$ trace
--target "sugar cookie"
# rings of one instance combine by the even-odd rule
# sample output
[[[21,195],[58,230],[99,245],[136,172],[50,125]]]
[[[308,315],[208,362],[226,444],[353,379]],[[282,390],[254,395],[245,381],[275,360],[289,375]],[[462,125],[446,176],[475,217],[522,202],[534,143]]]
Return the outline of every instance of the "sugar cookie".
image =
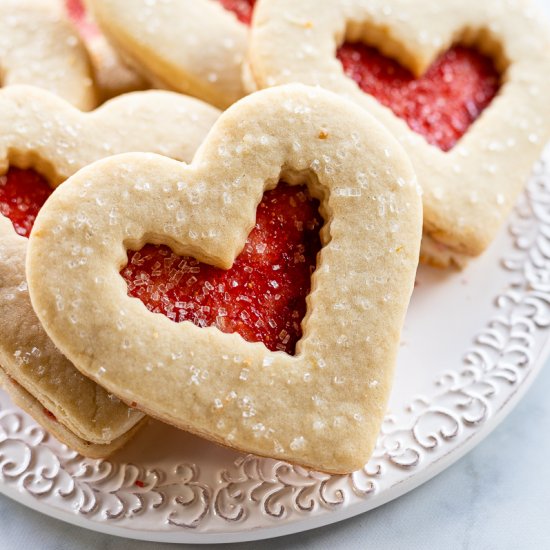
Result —
[[[242,451],[279,458],[329,472],[349,472],[364,465],[372,451],[386,407],[402,324],[414,283],[422,226],[421,197],[410,162],[396,140],[373,118],[358,107],[329,92],[296,84],[251,94],[222,114],[189,166],[152,154],[118,155],[84,168],[55,192],[39,214],[30,238],[27,272],[33,306],[50,337],[84,374],[144,412],[181,428]],[[247,342],[241,335],[225,333],[213,326],[201,328],[188,321],[177,323],[163,315],[149,311],[139,299],[128,296],[128,286],[119,273],[128,261],[126,249],[141,250],[146,243],[169,245],[178,256],[186,255],[228,270],[242,250],[255,219],[256,210],[264,191],[275,188],[280,179],[291,185],[304,184],[318,201],[325,224],[320,233],[323,247],[318,258],[295,355],[269,350],[264,344]],[[185,268],[185,259],[174,265],[174,278]],[[270,242],[264,242],[259,250],[267,253]]]
[[[460,263],[483,252],[492,241],[524,185],[532,166],[550,135],[550,32],[529,2],[454,0],[443,2],[433,0],[351,0],[347,2],[326,0],[321,10],[316,0],[262,0],[256,5],[251,32],[249,66],[254,79],[260,88],[294,82],[321,86],[353,100],[379,119],[400,141],[412,159],[424,194],[424,239],[422,254],[424,260],[441,264]],[[476,48],[493,59],[502,80],[497,95],[459,141],[446,152],[429,143],[401,118],[375,98],[377,86],[394,86],[395,74],[382,79],[372,71],[366,75],[353,74],[363,56],[372,57],[370,52],[355,51],[343,59],[352,77],[346,76],[342,62],[342,45],[347,48],[357,42],[376,47],[385,55],[395,59],[417,76],[423,75],[439,56],[455,44]],[[410,102],[401,106],[404,115],[413,110],[430,112],[429,101],[449,101],[445,91],[469,83],[469,79],[460,79],[451,62],[441,75],[443,95],[439,98],[416,82],[409,86],[418,93],[415,106]],[[484,89],[473,89],[474,98],[444,115],[460,128],[465,129],[461,116],[477,116],[489,97]],[[442,114],[434,110],[430,118],[419,123],[438,128]],[[392,96],[380,99],[397,111]],[[483,95],[479,104],[474,101],[477,92]],[[391,87],[387,96],[402,92]],[[371,91],[372,95],[363,92],[358,83]],[[454,59],[464,56],[455,50]]]
[[[222,108],[227,107],[245,94],[241,73],[247,45],[248,27],[217,1],[207,0],[186,0],[157,2],[152,4],[146,0],[89,0],[89,4],[100,27],[110,41],[124,57],[126,61],[136,67],[153,82],[172,89],[195,96]]]

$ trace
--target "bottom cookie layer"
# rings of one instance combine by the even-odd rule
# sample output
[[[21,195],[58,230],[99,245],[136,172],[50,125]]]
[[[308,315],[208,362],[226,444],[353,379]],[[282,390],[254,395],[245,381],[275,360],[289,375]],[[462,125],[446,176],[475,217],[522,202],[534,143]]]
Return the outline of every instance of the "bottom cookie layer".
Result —
[[[54,415],[45,408],[41,403],[14,380],[0,366],[0,385],[9,395],[13,402],[31,416],[45,429],[58,440],[83,456],[94,459],[107,457],[122,447],[145,425],[147,418],[143,419],[121,436],[106,444],[98,444],[87,441],[77,436],[57,420]]]
[[[473,257],[463,253],[456,251],[444,244],[439,242],[424,232],[422,238],[420,253],[420,262],[435,267],[443,269],[453,267],[460,269],[465,268],[467,264]]]

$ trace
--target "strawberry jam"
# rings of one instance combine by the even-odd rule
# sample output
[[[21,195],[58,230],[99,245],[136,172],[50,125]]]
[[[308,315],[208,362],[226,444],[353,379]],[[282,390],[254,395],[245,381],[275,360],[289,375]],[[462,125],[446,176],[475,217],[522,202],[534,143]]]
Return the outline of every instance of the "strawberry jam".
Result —
[[[256,0],[219,0],[225,9],[234,12],[238,19],[243,23],[249,25],[251,21],[254,5]]]
[[[45,408],[43,408],[43,412],[50,420],[57,421],[57,419],[55,415],[49,410]]]
[[[70,18],[73,22],[82,36],[86,38],[91,38],[100,34],[98,27],[88,18],[86,9],[83,0],[65,0],[65,8]]]
[[[417,78],[395,61],[385,57],[374,48],[354,43],[346,43],[338,49],[337,54],[347,76],[353,79],[363,91],[373,96],[407,122],[411,129],[424,136],[429,143],[437,146],[444,151],[449,151],[489,104],[499,90],[500,77],[491,59],[473,49],[459,46],[453,47],[437,59],[423,76]]]
[[[51,188],[48,183],[41,175],[30,169],[24,169],[10,168],[6,174],[0,177],[0,214],[9,218],[18,234],[28,238],[36,217],[40,209],[52,192]]]
[[[311,275],[316,266],[316,257],[321,248],[319,230],[323,222],[318,210],[318,202],[310,197],[305,187],[280,184],[276,189],[266,192],[257,210],[256,223],[248,238],[243,250],[228,271],[200,262],[193,258],[176,256],[167,246],[147,245],[139,251],[128,251],[128,265],[120,272],[128,284],[128,294],[141,300],[150,311],[164,314],[176,323],[187,320],[200,327],[214,326],[226,333],[237,332],[247,340],[253,342],[263,342],[271,351],[281,350],[293,355],[297,341],[301,338],[301,323],[306,311],[306,297],[310,291]]]

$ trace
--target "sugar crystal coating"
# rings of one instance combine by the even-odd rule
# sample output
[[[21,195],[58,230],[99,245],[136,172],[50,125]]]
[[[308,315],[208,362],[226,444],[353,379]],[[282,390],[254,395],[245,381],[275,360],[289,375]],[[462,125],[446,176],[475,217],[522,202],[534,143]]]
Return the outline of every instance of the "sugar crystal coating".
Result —
[[[305,299],[310,290],[311,276],[316,266],[316,257],[321,247],[319,235],[322,219],[318,211],[318,202],[311,198],[305,187],[280,184],[276,189],[266,192],[258,207],[256,224],[249,236],[244,248],[230,270],[225,270],[199,262],[193,258],[176,256],[167,246],[146,245],[142,250],[129,252],[127,266],[121,271],[128,284],[128,295],[141,299],[149,310],[163,314],[175,322],[188,320],[200,327],[215,326],[224,332],[237,332],[248,341],[261,341],[272,351],[283,351],[292,354],[302,333],[300,324],[306,310]],[[242,369],[239,378],[245,382],[248,377],[248,369]]]
[[[448,152],[490,103],[499,90],[500,77],[491,60],[475,50],[459,46],[453,47],[437,59],[423,76],[417,79],[407,70],[394,61],[385,57],[372,47],[354,43],[346,43],[338,49],[337,56],[342,63],[345,73],[356,82],[363,91],[375,97],[398,116],[404,119],[411,128],[425,137],[429,143]]]

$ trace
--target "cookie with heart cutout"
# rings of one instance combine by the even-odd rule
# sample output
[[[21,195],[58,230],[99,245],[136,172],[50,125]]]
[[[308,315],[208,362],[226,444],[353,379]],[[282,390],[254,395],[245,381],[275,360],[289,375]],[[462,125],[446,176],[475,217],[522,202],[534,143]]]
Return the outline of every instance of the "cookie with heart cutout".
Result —
[[[49,0],[1,0],[0,5],[0,85],[5,86],[16,84],[33,85],[47,90],[58,95],[82,110],[92,110],[98,103],[97,95],[94,87],[92,70],[87,52],[77,33],[65,14],[60,3]]]
[[[150,88],[149,82],[142,76],[125,64],[103,35],[84,5],[83,0],[64,0],[66,12],[77,28],[89,52],[94,70],[94,78],[101,100],[105,101],[116,96],[133,91],[140,91]]]
[[[57,97],[37,88],[13,86],[0,91],[0,193],[0,320],[0,366],[14,383],[8,385],[9,393],[16,383],[15,396],[33,416],[38,410],[37,421],[44,423],[44,408],[57,419],[57,429],[53,432],[70,446],[85,454],[105,454],[126,441],[143,414],[128,407],[81,374],[56,348],[47,336],[35,315],[29,299],[24,270],[28,234],[38,211],[53,189],[82,167],[100,158],[126,151],[154,151],[181,160],[189,160],[219,114],[216,109],[197,100],[169,92],[153,91],[128,94],[110,101],[95,111],[82,113]],[[74,437],[65,437],[70,432]]]
[[[421,196],[409,158],[388,131],[365,111],[329,92],[300,85],[290,85],[254,93],[223,112],[189,166],[152,154],[117,155],[82,169],[55,192],[38,216],[30,237],[27,272],[32,303],[49,336],[82,372],[125,401],[159,419],[227,446],[335,473],[354,471],[369,459],[385,412],[403,321],[413,286],[420,244],[422,220]],[[234,333],[222,318],[234,314],[237,302],[245,303],[238,314],[243,321],[286,296],[282,284],[293,285],[293,278],[261,280],[253,275],[263,260],[275,275],[286,264],[309,262],[306,242],[291,254],[273,252],[287,236],[279,215],[266,217],[271,236],[259,239],[255,220],[264,216],[257,207],[270,202],[280,180],[292,188],[305,184],[311,197],[318,200],[324,224],[320,232],[321,246],[311,279],[303,320],[291,305],[288,313],[303,331],[293,354],[255,340],[255,335]],[[161,278],[156,301],[182,300],[172,306],[197,313],[188,317],[173,316],[134,292],[125,277],[148,288],[156,284],[154,272],[133,277],[125,271],[134,263],[152,263],[152,272],[172,271],[171,287]],[[230,271],[242,264],[240,256],[261,256],[235,277],[208,279],[204,270]],[[291,195],[285,185],[279,198],[290,205],[310,202],[306,193]],[[149,261],[152,245],[164,245],[165,260]],[[217,308],[221,319],[209,327],[203,308]],[[182,298],[174,290],[181,280],[195,288]],[[298,233],[305,226],[303,217],[294,221]],[[220,298],[230,311],[221,312]],[[254,320],[253,328],[261,327],[262,319]],[[268,316],[266,325],[278,322]]]
[[[348,1],[326,0],[321,11],[315,0],[262,0],[256,5],[250,39],[249,58],[250,71],[259,88],[294,82],[321,86],[353,100],[379,119],[397,137],[411,157],[424,193],[424,238],[422,248],[423,260],[438,264],[462,263],[484,251],[492,241],[523,187],[531,169],[550,133],[550,32],[529,2],[450,0],[443,3],[433,0]]]
[[[239,20],[234,12],[225,9],[222,2],[207,0],[186,0],[152,3],[147,0],[89,0],[88,4],[100,28],[129,65],[134,66],[151,81],[161,87],[168,88],[195,96],[221,108],[226,108],[245,94],[241,73],[247,45],[248,26]]]

